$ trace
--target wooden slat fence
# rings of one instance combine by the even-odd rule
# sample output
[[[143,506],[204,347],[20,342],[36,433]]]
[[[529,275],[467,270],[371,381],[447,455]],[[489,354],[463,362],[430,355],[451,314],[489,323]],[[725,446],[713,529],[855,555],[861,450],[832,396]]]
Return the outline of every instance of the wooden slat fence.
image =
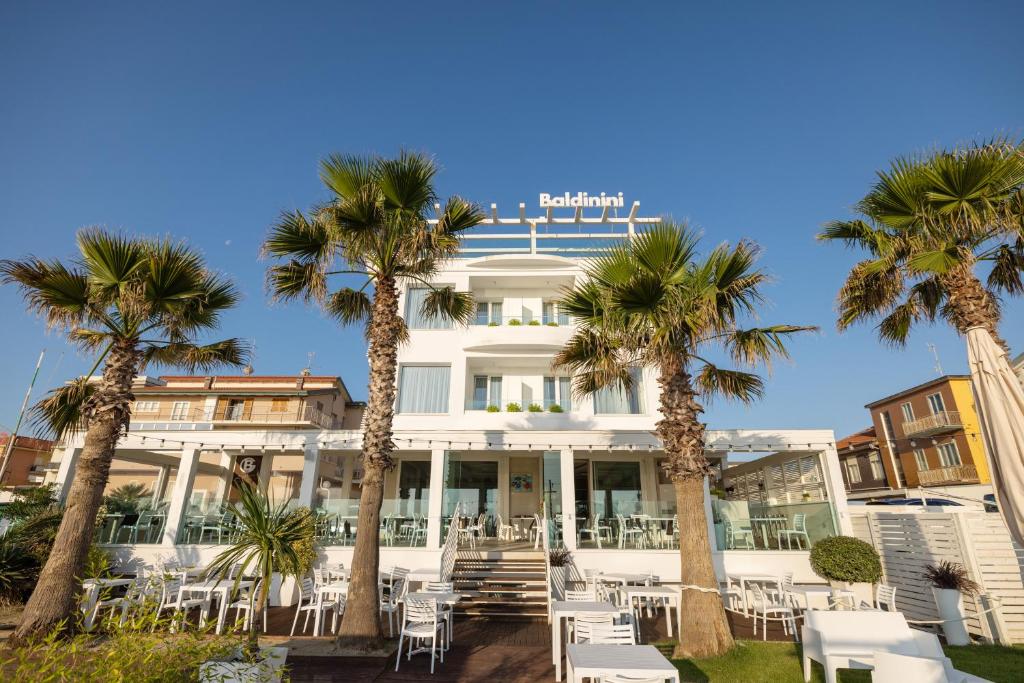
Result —
[[[923,577],[925,567],[945,559],[966,566],[970,576],[982,586],[982,596],[964,599],[968,631],[988,639],[1001,634],[1011,642],[1024,643],[1024,584],[1021,557],[999,515],[977,511],[950,513],[907,513],[864,511],[850,510],[854,535],[872,544],[880,553],[885,583],[897,587],[896,606],[911,620],[934,620],[938,616],[930,585]],[[977,616],[990,606],[985,595],[996,598],[1001,602],[1000,623],[995,623],[995,617]]]

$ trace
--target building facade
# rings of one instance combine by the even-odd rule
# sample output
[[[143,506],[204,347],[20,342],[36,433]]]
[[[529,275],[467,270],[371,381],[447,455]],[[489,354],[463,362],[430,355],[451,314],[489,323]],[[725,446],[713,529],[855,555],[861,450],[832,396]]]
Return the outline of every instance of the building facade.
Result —
[[[848,498],[873,497],[891,492],[893,487],[886,473],[874,428],[871,427],[838,440],[836,446],[844,483]]]
[[[8,489],[37,485],[44,481],[46,472],[55,443],[50,440],[18,435],[8,456],[0,488]],[[10,446],[11,434],[0,434],[0,462]],[[5,497],[4,492],[0,492],[0,501]]]
[[[886,477],[894,491],[904,491],[921,487],[941,491],[951,487],[969,493],[959,487],[990,488],[990,480],[979,423],[968,375],[946,375],[867,404],[879,446]]]
[[[492,218],[468,239],[462,257],[451,260],[432,282],[472,293],[478,305],[472,325],[458,326],[420,316],[420,305],[430,285],[406,282],[399,302],[410,336],[399,352],[394,426],[395,466],[387,475],[380,530],[357,529],[361,405],[353,402],[339,379],[328,377],[168,377],[140,381],[131,429],[121,446],[108,493],[133,482],[144,499],[134,512],[114,511],[100,533],[122,562],[153,562],[162,557],[204,563],[230,535],[230,508],[240,479],[267,488],[276,500],[310,507],[316,513],[318,546],[325,557],[349,564],[356,533],[380,533],[382,565],[437,570],[449,527],[477,526],[472,552],[490,557],[535,552],[537,524],[546,525],[550,542],[570,549],[576,567],[653,571],[667,581],[678,580],[680,561],[674,490],[659,466],[665,455],[653,433],[658,419],[656,379],[647,371],[637,371],[632,391],[608,390],[586,399],[572,396],[569,375],[552,365],[553,356],[570,337],[574,325],[556,303],[561,292],[584,276],[584,259],[595,250],[579,241],[589,236],[602,243],[630,238],[638,219],[636,204],[626,217],[614,217],[604,207],[599,217],[547,215],[501,219],[492,207]],[[813,580],[807,553],[817,539],[850,530],[832,430],[730,430],[709,430],[706,449],[716,468],[707,483],[708,522],[718,571],[793,571],[798,580]],[[69,481],[80,446],[80,436],[60,449],[57,482]],[[571,222],[571,233],[556,233]]]

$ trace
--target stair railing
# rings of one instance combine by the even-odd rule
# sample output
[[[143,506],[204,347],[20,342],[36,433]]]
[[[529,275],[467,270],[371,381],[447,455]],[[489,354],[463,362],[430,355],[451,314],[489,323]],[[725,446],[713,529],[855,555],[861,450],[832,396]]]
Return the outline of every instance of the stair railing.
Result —
[[[541,515],[542,527],[540,531],[542,542],[542,547],[544,556],[545,576],[545,590],[547,606],[547,620],[550,625],[552,614],[551,610],[552,594],[551,583],[550,548],[549,525],[548,511],[546,502],[541,500]]]
[[[440,581],[445,583],[450,582],[457,556],[458,544],[459,525],[461,521],[460,511],[461,501],[458,501],[455,506],[442,550],[439,577]]]

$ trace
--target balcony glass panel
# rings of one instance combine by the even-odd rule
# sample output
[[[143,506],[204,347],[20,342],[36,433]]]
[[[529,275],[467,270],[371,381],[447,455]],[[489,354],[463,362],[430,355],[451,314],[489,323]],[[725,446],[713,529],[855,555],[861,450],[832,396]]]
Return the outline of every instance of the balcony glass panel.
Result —
[[[717,548],[727,550],[809,550],[817,541],[836,534],[834,511],[831,502],[772,504],[743,500],[722,500],[713,496],[712,505]]]

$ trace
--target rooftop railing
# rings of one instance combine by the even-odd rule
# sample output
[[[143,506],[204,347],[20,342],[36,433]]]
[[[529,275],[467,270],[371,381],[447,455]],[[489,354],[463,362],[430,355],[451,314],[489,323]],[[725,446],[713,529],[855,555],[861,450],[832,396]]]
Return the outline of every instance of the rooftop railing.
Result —
[[[955,411],[943,411],[918,419],[903,423],[903,430],[906,436],[911,436],[935,433],[961,428],[962,424],[959,412]]]

